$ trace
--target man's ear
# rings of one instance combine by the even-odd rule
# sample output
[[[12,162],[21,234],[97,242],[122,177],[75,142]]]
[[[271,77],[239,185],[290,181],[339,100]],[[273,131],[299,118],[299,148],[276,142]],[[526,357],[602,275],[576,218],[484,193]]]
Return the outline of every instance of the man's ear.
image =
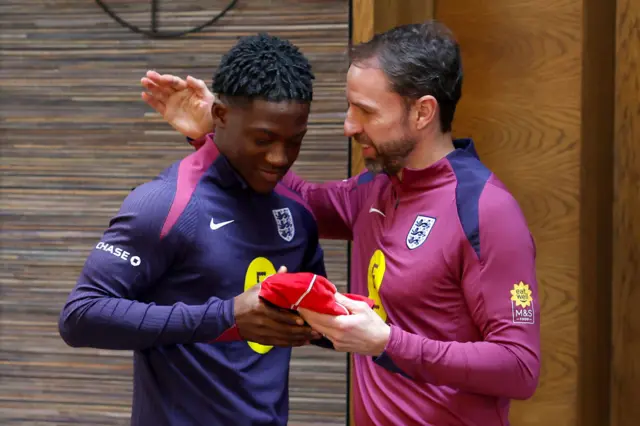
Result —
[[[229,109],[227,105],[222,102],[216,97],[216,98],[211,108],[211,114],[214,122],[215,128],[223,128],[227,125]]]
[[[418,130],[422,130],[437,118],[438,104],[436,98],[430,95],[425,95],[417,100],[415,103],[415,107],[417,114],[416,119],[416,123]]]

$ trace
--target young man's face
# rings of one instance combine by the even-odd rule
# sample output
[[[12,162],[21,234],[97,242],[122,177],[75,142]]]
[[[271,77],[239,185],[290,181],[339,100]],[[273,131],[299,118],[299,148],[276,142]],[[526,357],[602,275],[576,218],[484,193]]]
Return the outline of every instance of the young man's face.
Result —
[[[273,190],[298,157],[302,140],[306,133],[310,107],[309,103],[301,103],[293,101],[277,102],[269,102],[262,99],[240,105],[214,104],[212,112],[216,127],[216,141],[219,141],[224,152],[233,166],[242,176],[250,187],[259,193],[267,193]],[[220,131],[220,140],[217,136]]]

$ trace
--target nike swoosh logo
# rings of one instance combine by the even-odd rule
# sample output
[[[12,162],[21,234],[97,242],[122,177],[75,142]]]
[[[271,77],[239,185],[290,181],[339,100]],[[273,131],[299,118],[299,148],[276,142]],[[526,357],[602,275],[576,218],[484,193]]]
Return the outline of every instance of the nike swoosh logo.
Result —
[[[383,216],[384,217],[386,217],[386,215],[381,211],[373,207],[371,207],[369,211],[369,213],[370,213],[374,212],[379,214]]]
[[[215,223],[213,218],[212,217],[210,224],[211,231],[212,230],[217,230],[233,222],[235,221],[233,220],[231,220],[223,222],[217,224]]]

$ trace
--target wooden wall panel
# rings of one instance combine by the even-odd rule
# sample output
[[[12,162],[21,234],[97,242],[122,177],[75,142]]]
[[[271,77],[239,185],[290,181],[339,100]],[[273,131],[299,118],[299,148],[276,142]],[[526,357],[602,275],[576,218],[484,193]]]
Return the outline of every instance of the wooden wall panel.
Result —
[[[374,25],[376,33],[386,31],[394,27],[407,24],[416,23],[433,18],[434,0],[404,0],[400,2],[395,0],[375,0],[374,11]]]
[[[631,426],[636,424],[640,418],[640,212],[640,0],[617,0],[617,26],[615,92],[614,186],[613,241],[613,326],[612,333],[613,341],[611,426]]]
[[[376,32],[375,28],[374,13],[376,0],[351,0],[352,14],[351,30],[352,44],[358,44],[370,40]],[[356,175],[364,169],[364,160],[361,153],[360,145],[351,139],[350,170],[350,175]]]
[[[148,68],[182,75],[191,74],[209,81],[222,54],[235,43],[237,36],[266,31],[291,39],[311,58],[317,78],[310,130],[295,170],[312,180],[343,179],[348,173],[348,140],[343,136],[344,80],[348,64],[348,0],[305,1],[240,0],[237,8],[210,30],[177,40],[150,40],[124,29],[107,17],[92,1],[45,2],[37,0],[4,0],[0,5],[2,33],[1,103],[0,186],[0,263],[0,425],[64,424],[125,425],[130,408],[131,353],[68,348],[58,336],[57,317],[86,256],[131,188],[153,177],[170,163],[191,152],[188,146],[140,100],[139,79]],[[321,417],[325,424],[344,425],[346,409],[346,355],[313,348],[295,349],[291,377],[291,425],[309,424]],[[179,2],[159,1],[161,29],[186,29],[208,20],[228,0],[184,0]],[[344,291],[347,279],[346,244],[323,241],[330,278]],[[148,26],[150,1],[107,1],[120,16],[138,25]]]
[[[531,401],[512,403],[511,423],[515,426],[535,425],[574,426],[576,422],[578,363],[578,313],[577,309],[579,264],[581,102],[582,26],[583,15],[582,2],[577,0],[460,0],[436,2],[435,17],[453,30],[461,44],[465,74],[462,99],[454,121],[453,132],[456,137],[474,137],[480,157],[509,188],[522,206],[537,245],[537,266],[542,308],[542,375],[539,389]]]
[[[577,394],[577,426],[607,426],[609,419],[610,395],[612,236],[613,170],[613,140],[615,48],[615,2],[605,2],[598,0],[584,0],[582,57],[581,113],[580,200],[580,255],[578,313],[579,344]]]

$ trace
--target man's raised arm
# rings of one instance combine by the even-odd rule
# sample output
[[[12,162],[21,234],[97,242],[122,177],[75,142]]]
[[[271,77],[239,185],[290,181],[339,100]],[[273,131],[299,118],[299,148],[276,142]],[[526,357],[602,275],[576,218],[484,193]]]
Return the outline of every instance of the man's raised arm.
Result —
[[[143,99],[154,109],[175,129],[188,138],[188,142],[196,149],[200,148],[208,138],[213,138],[213,123],[210,112],[215,97],[208,89],[203,81],[189,77],[185,80],[169,74],[161,75],[150,70],[141,82],[146,91],[142,95]],[[370,187],[374,184],[374,176],[367,172],[343,181],[334,181],[323,183],[310,183],[290,171],[284,178],[282,183],[293,191],[297,192],[310,207],[318,223],[320,238],[349,240],[353,238],[352,227]]]

